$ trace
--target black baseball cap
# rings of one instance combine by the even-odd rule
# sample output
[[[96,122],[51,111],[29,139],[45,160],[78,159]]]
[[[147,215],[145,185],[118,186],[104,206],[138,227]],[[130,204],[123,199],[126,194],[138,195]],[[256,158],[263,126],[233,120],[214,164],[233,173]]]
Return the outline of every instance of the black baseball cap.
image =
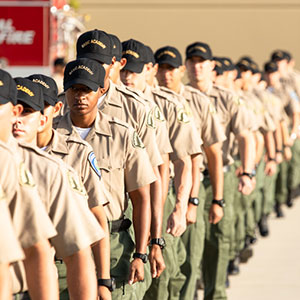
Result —
[[[153,51],[150,46],[145,45],[146,57],[147,64],[148,63],[152,63],[154,66],[156,63],[156,61],[155,60]]]
[[[276,63],[277,62],[271,61],[266,63],[265,62],[264,69],[265,73],[273,73],[278,71],[278,67]]]
[[[92,90],[96,92],[99,87],[104,87],[105,69],[100,64],[95,61],[91,59],[85,58],[82,58],[69,62],[66,66],[64,73],[64,82],[63,80],[64,87],[64,91],[68,90],[72,85],[78,84],[82,84],[88,87]]]
[[[117,61],[120,61],[122,57],[122,46],[121,42],[117,36],[112,34],[109,34],[110,38],[111,38],[112,46],[112,56],[115,56]]]
[[[155,56],[156,63],[160,64],[167,64],[175,68],[177,68],[182,65],[182,58],[180,52],[174,47],[170,46],[166,46],[160,48],[156,51],[154,56]]]
[[[249,71],[249,69],[252,73],[251,60],[244,58],[240,60],[239,60],[236,65],[240,70],[241,72],[245,71]]]
[[[43,113],[44,107],[44,101],[43,92],[41,86],[38,84],[33,82],[27,78],[24,78],[18,77],[14,79],[17,86],[17,99],[18,103],[19,101],[26,104],[32,108],[36,111],[41,111],[39,112]]]
[[[223,58],[217,57],[213,57],[213,60],[215,63],[214,71],[216,72],[218,76],[223,74],[225,69],[223,60],[221,59]]]
[[[54,79],[45,75],[41,74],[34,74],[27,77],[27,78],[33,82],[39,84],[40,84],[41,87],[43,92],[44,100],[47,103],[52,106],[56,106],[55,105],[58,101],[58,90],[57,85]]]
[[[110,36],[106,32],[96,29],[94,30],[85,32],[78,38],[76,46],[77,54],[77,58],[88,58],[93,59],[101,63],[107,64],[111,64],[112,58],[113,57],[112,50],[112,41]]]
[[[221,57],[222,63],[223,61],[224,71],[231,71],[235,70],[235,66],[232,61],[229,57]]]
[[[204,59],[205,60],[212,60],[213,58],[212,52],[211,49],[208,44],[201,42],[196,42],[194,43],[189,45],[186,49],[186,59],[188,59],[194,56],[200,57]]]
[[[279,50],[274,51],[271,55],[271,61],[280,61],[285,59],[288,60],[288,58],[285,52],[286,51]]]
[[[0,70],[0,104],[5,104],[9,102],[10,102],[14,105],[18,104],[17,103],[17,91],[16,84],[14,80],[11,75],[7,72],[1,69]]]
[[[133,39],[129,39],[129,40],[122,42],[122,46],[123,50],[122,53],[122,57],[126,58],[127,62],[123,70],[128,70],[135,73],[141,73],[145,64],[147,64],[147,52],[146,48],[144,44],[138,41]]]

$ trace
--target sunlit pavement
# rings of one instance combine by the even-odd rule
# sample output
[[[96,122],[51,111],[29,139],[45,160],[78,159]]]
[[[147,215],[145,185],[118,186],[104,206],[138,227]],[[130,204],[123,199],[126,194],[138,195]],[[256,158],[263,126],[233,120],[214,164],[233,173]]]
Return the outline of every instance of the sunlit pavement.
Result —
[[[291,208],[284,207],[285,218],[277,219],[273,214],[270,218],[269,223],[270,235],[265,238],[259,237],[258,243],[254,245],[254,256],[245,264],[240,264],[240,274],[236,276],[230,276],[230,288],[227,289],[228,300],[300,300],[300,198],[294,201],[294,206]],[[198,291],[198,299],[203,299],[203,291]]]

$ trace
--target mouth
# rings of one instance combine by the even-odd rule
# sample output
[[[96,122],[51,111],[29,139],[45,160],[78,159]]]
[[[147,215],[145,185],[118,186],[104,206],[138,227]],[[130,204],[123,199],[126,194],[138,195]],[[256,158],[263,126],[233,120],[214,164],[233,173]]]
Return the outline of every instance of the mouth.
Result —
[[[17,128],[13,128],[13,135],[21,135],[25,133],[25,131]]]

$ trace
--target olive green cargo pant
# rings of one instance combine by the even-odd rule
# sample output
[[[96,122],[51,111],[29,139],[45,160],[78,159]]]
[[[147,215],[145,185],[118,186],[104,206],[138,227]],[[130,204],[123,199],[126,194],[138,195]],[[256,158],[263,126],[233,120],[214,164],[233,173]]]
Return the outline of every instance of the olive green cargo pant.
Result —
[[[204,207],[206,195],[204,186],[201,183],[199,193],[199,204],[197,208],[197,220],[195,224],[189,225],[184,233],[181,237],[181,239],[185,247],[186,253],[187,254],[186,259],[184,263],[181,267],[181,272],[186,276],[186,280],[180,292],[180,299],[185,300],[194,299],[194,296],[199,270],[201,263],[203,252],[204,247],[205,227],[203,216],[204,211]]]
[[[275,201],[275,204],[281,204],[285,203],[287,198],[288,192],[287,186],[288,172],[288,168],[289,162],[285,161],[282,162],[282,163],[278,165],[278,175],[276,179]]]
[[[152,282],[150,287],[147,291],[144,297],[144,300],[152,300],[157,299],[172,300],[179,299],[179,294],[182,287],[185,281],[185,276],[181,272],[180,267],[184,262],[186,258],[186,253],[182,242],[180,237],[174,237],[166,232],[167,224],[167,220],[174,208],[176,199],[175,193],[173,188],[170,188],[167,199],[165,203],[164,209],[163,224],[163,232],[162,236],[163,236],[166,242],[166,246],[163,252],[163,256],[166,268],[159,278],[152,279]]]
[[[293,190],[297,188],[300,184],[300,140],[298,139],[297,139],[291,149],[292,151],[292,158],[288,166],[288,177],[287,182],[288,188],[289,190]]]
[[[202,260],[203,276],[205,289],[204,294],[204,299],[206,300],[227,299],[226,294],[225,282],[226,280],[227,269],[229,261],[230,242],[232,235],[231,224],[233,220],[233,207],[235,187],[232,183],[234,179],[233,171],[224,172],[224,198],[226,205],[224,209],[224,217],[219,223],[214,225],[209,223],[209,211],[213,197],[211,184],[208,178],[204,179],[203,183],[206,190],[206,199],[204,212],[205,228],[205,236],[204,251]]]

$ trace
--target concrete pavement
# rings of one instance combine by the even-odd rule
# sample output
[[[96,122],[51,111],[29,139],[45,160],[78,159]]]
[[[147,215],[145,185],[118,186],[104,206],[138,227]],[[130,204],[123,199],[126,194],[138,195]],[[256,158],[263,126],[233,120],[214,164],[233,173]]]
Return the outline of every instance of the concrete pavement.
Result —
[[[270,235],[266,238],[259,237],[257,244],[253,246],[254,252],[254,256],[245,264],[240,264],[240,274],[236,276],[230,276],[230,288],[227,290],[228,300],[300,300],[300,197],[294,203],[293,208],[284,208],[285,218],[277,219],[272,215],[269,221]],[[203,292],[198,292],[198,299],[203,299]]]

